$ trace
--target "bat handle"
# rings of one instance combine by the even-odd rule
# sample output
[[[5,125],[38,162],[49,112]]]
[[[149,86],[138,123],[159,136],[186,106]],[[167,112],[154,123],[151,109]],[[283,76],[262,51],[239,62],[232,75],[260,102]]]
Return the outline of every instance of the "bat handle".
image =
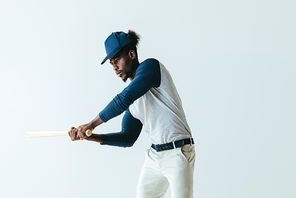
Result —
[[[92,135],[92,130],[88,129],[85,133],[88,137]]]

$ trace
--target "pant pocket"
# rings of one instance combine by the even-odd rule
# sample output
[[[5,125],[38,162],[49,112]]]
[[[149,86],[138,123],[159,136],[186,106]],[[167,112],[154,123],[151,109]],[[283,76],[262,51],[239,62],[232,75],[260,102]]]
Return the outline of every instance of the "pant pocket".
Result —
[[[189,162],[195,161],[195,149],[194,145],[186,145],[182,147],[181,146],[180,151],[181,155]]]

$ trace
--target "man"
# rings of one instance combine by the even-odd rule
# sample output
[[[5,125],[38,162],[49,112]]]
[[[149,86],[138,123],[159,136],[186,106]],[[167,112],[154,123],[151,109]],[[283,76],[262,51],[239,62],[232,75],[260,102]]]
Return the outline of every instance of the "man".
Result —
[[[193,175],[195,159],[195,155],[194,142],[182,108],[181,100],[171,77],[169,73],[163,65],[158,60],[150,58],[140,63],[138,59],[137,48],[139,37],[134,31],[129,31],[128,34],[123,32],[114,32],[105,40],[105,47],[107,55],[102,64],[109,59],[117,76],[121,78],[124,82],[128,79],[132,80],[127,87],[120,93],[100,112],[98,116],[89,123],[82,125],[77,128],[72,127],[69,135],[73,141],[75,140],[84,139],[97,142],[103,145],[108,145],[126,147],[132,146],[137,139],[142,129],[148,132],[152,144],[150,149],[146,150],[146,158],[141,173],[137,189],[137,198],[150,198],[163,197],[166,192],[169,185],[171,186],[171,193],[173,198],[185,198],[193,196]],[[93,134],[89,138],[85,134],[87,129],[93,130],[99,125],[125,112],[122,121],[122,132],[105,134]]]

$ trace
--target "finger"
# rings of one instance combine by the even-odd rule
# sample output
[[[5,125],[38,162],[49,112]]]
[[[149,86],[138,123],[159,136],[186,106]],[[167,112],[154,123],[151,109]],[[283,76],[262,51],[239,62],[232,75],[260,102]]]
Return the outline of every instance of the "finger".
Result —
[[[74,131],[72,130],[69,132],[68,133],[72,141],[74,141],[80,138],[77,138],[77,133]]]
[[[75,133],[72,131],[71,130],[69,134],[70,136],[72,141],[76,140],[75,139]]]
[[[72,131],[71,132],[74,134],[74,133],[78,133],[78,129],[74,128],[70,130]]]
[[[85,138],[85,133],[81,130],[83,129],[78,129],[78,137],[81,138]]]
[[[70,132],[69,135],[72,141],[74,141],[74,137],[72,132]]]

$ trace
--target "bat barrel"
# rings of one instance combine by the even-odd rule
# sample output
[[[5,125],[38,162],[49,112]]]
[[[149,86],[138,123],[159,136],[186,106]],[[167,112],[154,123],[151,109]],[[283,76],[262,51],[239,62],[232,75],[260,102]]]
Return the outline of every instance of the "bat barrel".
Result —
[[[30,137],[48,137],[63,136],[67,136],[68,134],[68,132],[66,131],[29,131],[28,133],[27,131],[27,136]]]
[[[64,136],[68,136],[68,131],[46,131],[42,130],[44,131],[28,131],[27,134],[28,137],[47,137]],[[86,135],[89,136],[93,135],[92,134],[92,129],[91,131],[90,129],[86,131]]]

